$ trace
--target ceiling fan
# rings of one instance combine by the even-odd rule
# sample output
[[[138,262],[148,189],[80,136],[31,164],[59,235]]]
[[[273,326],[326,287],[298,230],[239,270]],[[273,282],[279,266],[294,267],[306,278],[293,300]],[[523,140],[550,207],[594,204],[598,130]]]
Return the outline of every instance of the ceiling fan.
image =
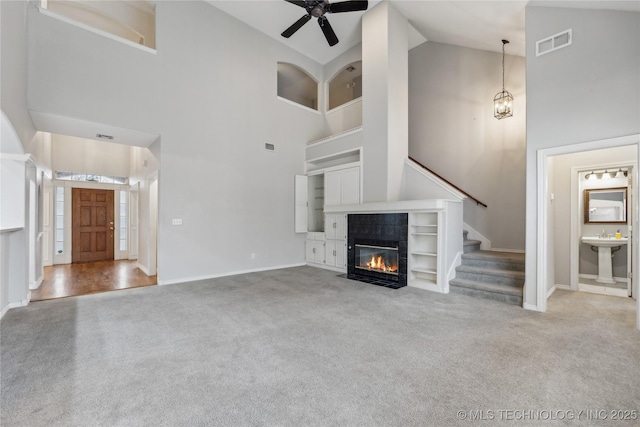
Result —
[[[317,18],[318,23],[329,45],[334,46],[339,41],[328,20],[325,16],[326,13],[338,13],[367,10],[368,6],[368,1],[345,1],[334,3],[324,0],[284,0],[306,9],[307,13],[292,25],[284,31],[281,35],[286,38],[290,37],[296,32],[313,17]]]

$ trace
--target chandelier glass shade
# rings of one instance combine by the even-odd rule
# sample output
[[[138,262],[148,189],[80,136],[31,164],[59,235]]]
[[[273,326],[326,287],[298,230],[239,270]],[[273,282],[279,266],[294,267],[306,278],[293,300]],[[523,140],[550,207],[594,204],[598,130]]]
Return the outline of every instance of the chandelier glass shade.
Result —
[[[494,117],[499,120],[505,118],[513,116],[513,98],[512,94],[505,89],[504,84],[504,69],[505,49],[505,45],[510,41],[502,39],[503,44],[502,49],[502,91],[498,93],[494,96]]]

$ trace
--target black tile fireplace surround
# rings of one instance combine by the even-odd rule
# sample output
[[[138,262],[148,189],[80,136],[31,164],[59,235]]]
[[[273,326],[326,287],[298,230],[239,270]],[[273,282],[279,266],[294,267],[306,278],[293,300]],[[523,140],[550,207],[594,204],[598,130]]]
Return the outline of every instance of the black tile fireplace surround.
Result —
[[[408,222],[408,213],[386,213],[384,214],[348,214],[347,260],[347,278],[390,288],[396,289],[407,285]],[[389,274],[382,272],[356,269],[355,244],[385,247],[398,247],[398,267],[397,274]]]

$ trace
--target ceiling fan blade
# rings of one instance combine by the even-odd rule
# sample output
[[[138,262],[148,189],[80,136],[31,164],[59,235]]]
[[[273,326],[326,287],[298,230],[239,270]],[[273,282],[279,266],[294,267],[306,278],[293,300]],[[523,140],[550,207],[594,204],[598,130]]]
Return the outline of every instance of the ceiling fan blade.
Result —
[[[306,8],[306,2],[303,0],[284,0],[290,3],[294,4],[303,8]]]
[[[332,3],[327,4],[326,8],[327,12],[333,13],[337,13],[367,10],[368,6],[368,1],[342,1],[344,2]]]
[[[290,37],[311,19],[311,15],[307,14],[302,17],[292,25],[283,32],[281,34],[283,37],[288,38]]]
[[[318,20],[319,25],[323,32],[327,41],[330,46],[334,46],[339,41],[328,20],[324,17],[320,17]]]

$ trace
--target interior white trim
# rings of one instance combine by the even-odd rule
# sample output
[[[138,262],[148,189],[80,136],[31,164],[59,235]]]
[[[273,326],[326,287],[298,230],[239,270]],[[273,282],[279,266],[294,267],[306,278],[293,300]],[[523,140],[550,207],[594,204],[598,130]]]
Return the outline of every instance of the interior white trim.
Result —
[[[362,125],[354,128],[346,130],[342,132],[335,134],[316,140],[311,141],[307,143],[307,146],[315,146],[319,144],[324,143],[350,135],[362,131]],[[308,161],[312,161],[315,159],[307,160]],[[348,150],[344,152],[352,151]],[[327,157],[329,156],[324,156]]]
[[[266,271],[298,267],[307,265],[307,262],[294,264],[283,265],[253,269],[240,270],[236,271],[210,275],[196,276],[181,278],[182,279],[166,280],[167,281],[158,280],[158,285],[169,285],[193,282],[196,281],[212,279],[237,275],[244,274]]]
[[[18,302],[8,303],[0,313],[0,321],[8,311],[13,308],[22,307],[27,306],[29,303],[31,298],[30,294],[32,294],[29,292],[29,298]]]
[[[578,285],[578,290],[584,292],[606,295],[612,296],[623,297],[628,297],[627,290],[626,288],[623,289],[604,286],[593,285],[580,283]]]
[[[557,288],[557,285],[555,285],[550,289],[549,289],[546,295],[547,300],[556,290]]]
[[[362,96],[359,97],[354,99],[338,106],[333,108],[334,109],[327,110],[325,114],[329,115],[340,110],[355,104],[363,102],[362,101]],[[327,96],[327,103],[329,101]]]
[[[467,237],[471,240],[479,240],[481,243],[480,250],[491,250],[492,246],[492,242],[487,238],[468,224],[463,222],[463,230],[468,231]]]
[[[290,100],[282,97],[280,96],[276,96],[278,100],[297,107],[299,108],[319,115],[322,114],[319,110],[315,110],[311,108],[307,107],[303,105]]]
[[[90,26],[51,11],[45,8],[38,6],[37,8],[41,14],[77,27],[93,33],[138,49],[147,53],[155,55],[157,52],[156,50],[143,45],[138,44],[126,39],[96,28]]]

